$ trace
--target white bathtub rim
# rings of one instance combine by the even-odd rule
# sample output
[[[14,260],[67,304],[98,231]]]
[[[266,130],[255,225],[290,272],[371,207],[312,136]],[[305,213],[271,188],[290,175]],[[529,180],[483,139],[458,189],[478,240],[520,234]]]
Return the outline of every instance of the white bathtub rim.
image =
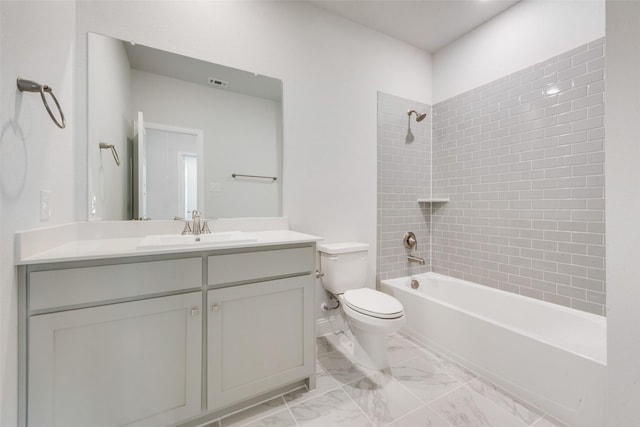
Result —
[[[397,287],[405,291],[423,298],[426,298],[451,309],[459,311],[465,314],[506,329],[528,336],[530,336],[543,343],[569,352],[577,356],[599,364],[605,366],[607,365],[606,342],[606,334],[604,345],[600,352],[590,352],[586,354],[580,352],[567,346],[563,346],[539,334],[510,325],[504,323],[483,315],[473,312],[437,298],[430,295],[417,289],[412,289],[408,283],[411,279],[430,278],[459,281],[465,285],[477,288],[486,291],[496,292],[511,298],[518,297],[527,299],[527,303],[538,305],[571,314],[581,318],[600,323],[604,323],[604,327],[606,332],[606,318],[598,315],[567,307],[509,292],[500,289],[482,285],[462,279],[432,272],[428,272],[392,279],[383,280],[380,282],[392,287]]]

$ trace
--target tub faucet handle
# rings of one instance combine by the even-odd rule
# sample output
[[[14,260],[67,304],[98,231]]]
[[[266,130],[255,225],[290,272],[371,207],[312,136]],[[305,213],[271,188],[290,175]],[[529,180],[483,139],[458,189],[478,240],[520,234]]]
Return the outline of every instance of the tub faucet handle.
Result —
[[[403,242],[405,247],[411,249],[417,248],[417,241],[416,237],[414,233],[409,231],[409,232],[405,233],[404,237],[403,238]]]

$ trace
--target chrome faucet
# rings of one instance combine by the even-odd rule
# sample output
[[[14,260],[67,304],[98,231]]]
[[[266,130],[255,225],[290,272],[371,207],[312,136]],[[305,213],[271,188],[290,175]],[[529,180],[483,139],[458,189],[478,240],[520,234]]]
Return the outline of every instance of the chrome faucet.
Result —
[[[425,265],[425,261],[423,258],[411,255],[408,256],[408,261],[411,262],[416,263],[420,265]]]
[[[200,224],[201,214],[198,210],[194,209],[192,212],[193,225],[192,230],[192,234],[195,235],[200,235],[201,233],[201,226]]]
[[[189,220],[181,217],[175,216],[173,220],[179,220],[184,222],[185,224],[184,228],[181,234],[184,235],[191,235],[210,234],[211,231],[208,225],[208,220],[211,218],[202,218],[202,213],[199,211],[194,209],[192,212],[192,226]]]
[[[403,240],[404,246],[409,249],[410,253],[412,249],[417,249],[417,238],[413,232],[408,232],[404,234]],[[409,253],[408,261],[411,262],[416,263],[420,265],[424,265],[426,264],[424,259],[420,257],[414,256]]]

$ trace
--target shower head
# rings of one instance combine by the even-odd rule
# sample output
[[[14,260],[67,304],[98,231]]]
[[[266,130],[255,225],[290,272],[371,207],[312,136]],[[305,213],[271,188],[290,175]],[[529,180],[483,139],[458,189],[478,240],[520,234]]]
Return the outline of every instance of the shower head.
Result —
[[[407,113],[409,116],[410,117],[412,113],[415,113],[417,122],[420,122],[425,119],[427,114],[425,113],[418,113],[418,112],[414,110],[411,110]]]

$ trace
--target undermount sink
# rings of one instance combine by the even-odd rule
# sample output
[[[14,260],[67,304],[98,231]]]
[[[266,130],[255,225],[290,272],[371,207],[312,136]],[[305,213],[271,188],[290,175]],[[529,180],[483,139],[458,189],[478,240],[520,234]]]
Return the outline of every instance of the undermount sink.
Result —
[[[150,248],[184,246],[188,247],[197,246],[213,246],[240,243],[248,243],[258,241],[251,234],[239,231],[230,231],[228,232],[216,232],[207,234],[193,235],[178,235],[174,234],[160,235],[150,235],[142,239],[137,248],[141,249]]]

